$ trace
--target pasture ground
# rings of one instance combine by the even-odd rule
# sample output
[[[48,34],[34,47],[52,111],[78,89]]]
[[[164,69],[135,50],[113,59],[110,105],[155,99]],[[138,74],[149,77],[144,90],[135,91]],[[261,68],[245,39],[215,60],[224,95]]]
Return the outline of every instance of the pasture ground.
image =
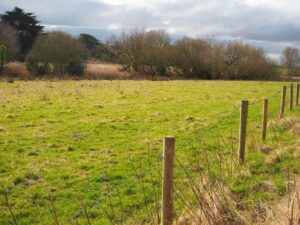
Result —
[[[280,124],[268,133],[268,141],[260,142],[259,128],[261,121],[262,98],[270,97],[270,113],[273,120],[277,119],[280,102],[280,92],[284,82],[197,81],[31,81],[25,82],[17,81],[13,83],[0,83],[0,182],[8,192],[13,211],[20,224],[38,224],[37,208],[33,205],[37,204],[45,221],[50,221],[51,201],[53,200],[60,221],[66,221],[80,209],[80,201],[89,206],[96,202],[101,206],[88,209],[93,224],[110,224],[101,209],[106,208],[110,212],[112,208],[116,211],[121,207],[129,215],[144,209],[147,204],[152,205],[154,198],[148,172],[149,166],[148,161],[159,166],[163,136],[170,135],[176,136],[176,156],[187,165],[192,165],[195,153],[203,154],[198,137],[200,132],[207,145],[214,150],[216,136],[238,138],[239,104],[241,99],[247,99],[254,104],[249,106],[249,125],[251,140],[248,141],[247,165],[248,175],[228,177],[225,181],[242,202],[268,201],[286,194],[285,184],[287,168],[289,173],[299,173],[299,159],[291,153],[284,154],[277,163],[265,164],[266,155],[256,150],[268,146],[275,147],[293,144],[298,139],[286,131],[285,125]],[[11,224],[11,217],[3,201],[0,206],[0,224]],[[263,183],[272,180],[276,188],[271,192],[262,188],[253,189],[257,183]],[[145,190],[143,194],[136,176],[142,174],[145,180]],[[299,116],[299,110],[296,106],[291,113],[287,108],[287,116]],[[122,199],[122,207],[118,201],[107,197],[111,194]],[[153,175],[156,181],[155,186],[159,192],[159,175]],[[175,176],[182,180],[183,175],[178,168]],[[218,124],[220,129],[208,129],[212,124]],[[233,146],[235,157],[238,145],[234,141]],[[204,165],[204,157],[199,157],[199,163]],[[84,221],[84,215],[79,215],[79,221]],[[230,121],[221,116],[230,116]]]

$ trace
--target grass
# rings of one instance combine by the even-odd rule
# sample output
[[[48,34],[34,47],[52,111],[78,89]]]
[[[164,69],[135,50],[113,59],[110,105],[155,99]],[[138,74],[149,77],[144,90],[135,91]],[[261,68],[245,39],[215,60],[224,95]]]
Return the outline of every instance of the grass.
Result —
[[[43,220],[49,222],[54,209],[61,224],[82,209],[82,205],[93,206],[88,211],[93,224],[109,224],[108,214],[120,222],[124,217],[116,212],[121,210],[129,215],[139,212],[143,215],[147,213],[147,205],[152,205],[155,200],[152,190],[152,179],[156,180],[155,188],[159,197],[159,173],[155,173],[151,179],[149,162],[160,170],[160,161],[162,137],[173,134],[176,138],[176,155],[187,166],[199,163],[203,170],[205,166],[205,154],[198,151],[204,144],[210,153],[218,149],[222,152],[221,145],[216,144],[216,137],[227,137],[231,134],[236,140],[238,136],[238,120],[239,110],[238,105],[241,99],[248,99],[253,103],[271,95],[270,108],[273,117],[277,119],[282,82],[196,81],[81,81],[32,81],[27,82],[0,83],[0,159],[0,181],[9,193],[9,198],[15,215],[20,224],[36,224],[39,220],[36,204],[41,211]],[[275,197],[263,190],[251,191],[256,184],[269,178],[268,173],[278,188],[278,194],[284,193],[284,174],[287,166],[292,165],[299,171],[297,160],[289,155],[283,157],[278,164],[267,166],[263,163],[266,156],[254,150],[257,143],[275,146],[279,143],[293,143],[295,138],[284,133],[284,129],[277,128],[276,144],[272,132],[268,133],[268,141],[261,143],[259,139],[258,127],[253,135],[248,147],[247,162],[251,170],[249,175],[244,174],[226,179],[227,184],[232,187],[232,192],[239,194],[243,200],[268,200]],[[250,105],[249,116],[250,128],[257,127],[261,120],[261,104]],[[3,202],[0,208],[0,224],[11,224],[12,221],[6,206]],[[217,177],[221,174],[214,154],[211,155],[212,171]],[[185,175],[178,167],[175,174],[178,180]],[[210,125],[218,123],[220,130],[210,129]],[[78,217],[79,222],[86,221],[82,212]],[[231,115],[229,119],[220,120],[221,116]],[[298,110],[294,110],[290,115],[298,115]],[[234,144],[235,156],[237,147],[236,141]],[[142,186],[138,178],[143,178]],[[140,188],[144,185],[144,193]]]

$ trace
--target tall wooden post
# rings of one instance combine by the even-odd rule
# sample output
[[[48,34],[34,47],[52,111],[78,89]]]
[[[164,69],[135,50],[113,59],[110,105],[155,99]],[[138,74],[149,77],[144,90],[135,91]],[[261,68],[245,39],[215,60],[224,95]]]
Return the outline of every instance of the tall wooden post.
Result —
[[[300,84],[297,84],[296,97],[296,104],[298,107],[299,103],[299,94]]]
[[[172,225],[173,223],[173,173],[174,167],[175,145],[175,138],[173,137],[166,137],[164,138],[163,155],[163,177],[162,198],[162,218],[161,225]]]
[[[284,116],[285,108],[286,90],[286,86],[283,86],[282,91],[281,104],[280,111],[280,115],[279,116],[281,120]]]
[[[294,95],[293,87],[293,83],[291,83],[290,88],[290,110],[293,110],[293,93]]]
[[[248,109],[249,101],[243,100],[241,101],[240,118],[240,126],[239,143],[239,160],[240,164],[243,164],[245,160],[245,156],[246,140],[247,121]]]
[[[268,99],[264,99],[263,106],[263,114],[262,129],[262,140],[265,140],[266,138],[267,129],[268,113]]]

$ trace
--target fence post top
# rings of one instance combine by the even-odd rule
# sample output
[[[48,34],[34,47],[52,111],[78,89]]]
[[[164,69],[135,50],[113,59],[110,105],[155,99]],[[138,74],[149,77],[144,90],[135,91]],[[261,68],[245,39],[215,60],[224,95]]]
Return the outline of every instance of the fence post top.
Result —
[[[241,100],[241,103],[244,104],[248,104],[250,102],[247,100]]]
[[[165,136],[164,139],[175,139],[175,137],[173,136]]]

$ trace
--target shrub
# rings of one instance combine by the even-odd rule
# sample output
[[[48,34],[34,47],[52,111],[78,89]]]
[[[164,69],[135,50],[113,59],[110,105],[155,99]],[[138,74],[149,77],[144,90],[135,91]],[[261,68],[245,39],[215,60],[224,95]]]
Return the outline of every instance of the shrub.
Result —
[[[26,62],[26,66],[29,71],[33,71],[38,75],[43,75],[49,72],[50,71],[50,67],[48,62],[41,62],[35,61],[35,59],[29,56],[28,58],[27,56]]]
[[[43,35],[38,38],[31,51],[26,58],[26,64],[29,70],[41,75],[47,73],[47,72],[62,75],[62,74],[79,75],[83,73],[84,68],[83,64],[84,56],[84,50],[79,41],[73,38],[69,35],[63,32],[51,32],[51,33]]]
[[[83,60],[82,60],[79,58],[74,58],[70,59],[64,66],[64,69],[65,73],[72,75],[82,75],[84,71],[85,67]]]

